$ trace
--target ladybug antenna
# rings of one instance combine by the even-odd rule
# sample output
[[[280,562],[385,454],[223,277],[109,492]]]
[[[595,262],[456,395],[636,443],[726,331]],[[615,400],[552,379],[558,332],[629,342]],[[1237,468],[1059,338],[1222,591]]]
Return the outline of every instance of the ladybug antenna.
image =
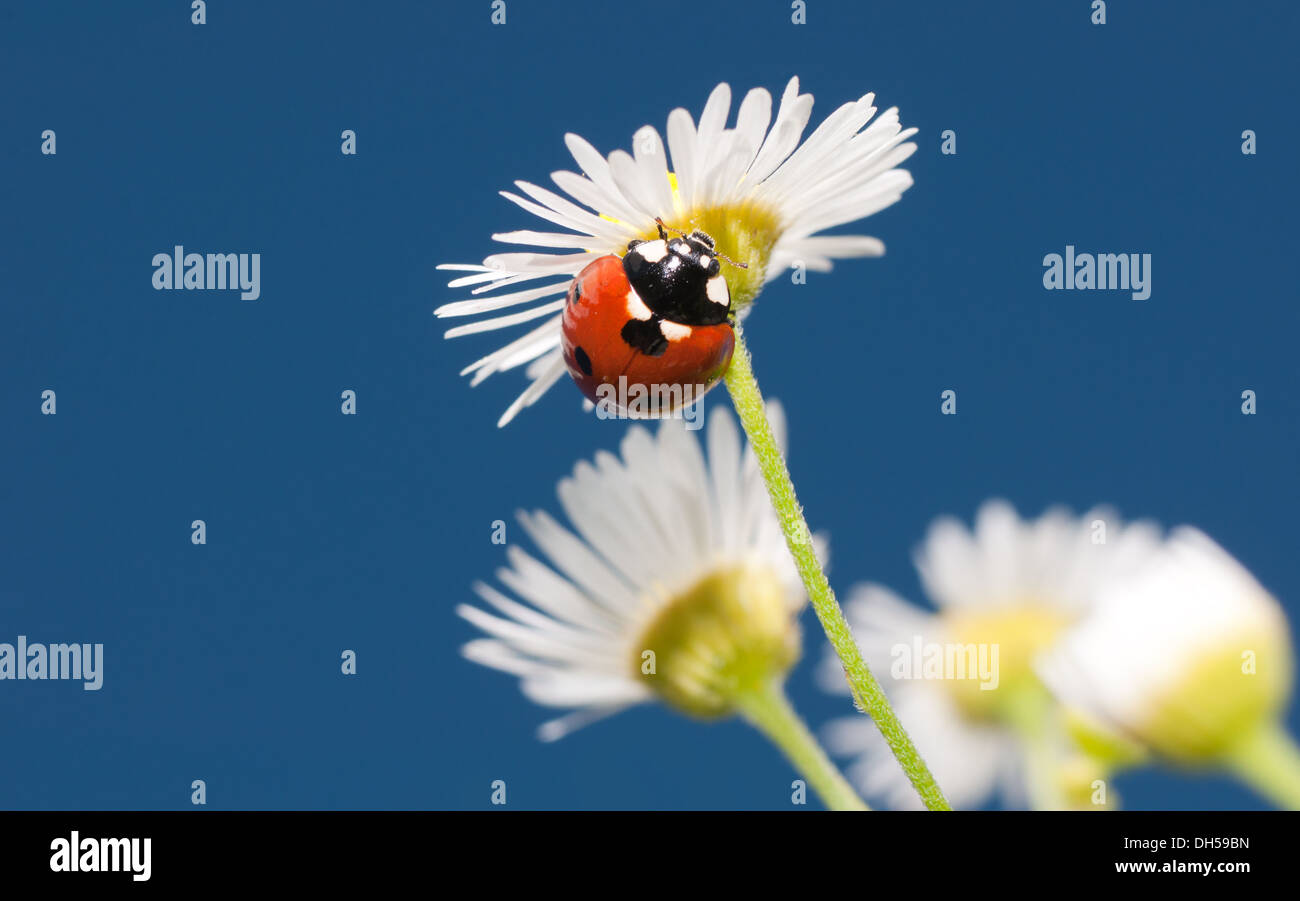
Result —
[[[684,231],[670,226],[666,226],[660,217],[655,218],[658,229],[659,236],[661,240],[666,240],[666,236],[665,232],[672,232],[683,237],[689,237]],[[713,251],[714,255],[736,268],[747,269],[747,264],[735,261],[719,251],[715,247]],[[711,236],[708,243],[712,244]],[[698,233],[703,235],[706,233],[700,232]]]
[[[732,266],[737,268],[746,269],[748,268],[747,264],[735,261],[724,254],[715,250],[715,255]]]

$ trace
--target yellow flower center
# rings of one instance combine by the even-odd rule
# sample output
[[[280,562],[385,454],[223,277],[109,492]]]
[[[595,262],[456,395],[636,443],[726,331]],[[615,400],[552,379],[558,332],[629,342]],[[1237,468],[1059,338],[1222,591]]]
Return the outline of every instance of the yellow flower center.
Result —
[[[714,240],[717,251],[737,266],[722,260],[722,272],[727,282],[733,310],[737,312],[754,301],[762,289],[770,256],[783,230],[780,219],[770,210],[747,201],[739,204],[692,209],[675,221],[665,220],[665,225],[687,233],[696,229],[705,232]],[[652,228],[642,235],[650,241],[658,237],[657,229]]]
[[[989,672],[967,671],[965,678],[946,678],[945,683],[963,712],[975,719],[995,719],[1003,717],[1005,704],[1027,688],[1037,686],[1037,678],[1033,670],[1034,657],[1053,642],[1070,623],[1070,618],[1041,604],[1029,602],[986,611],[950,611],[942,615],[950,646],[969,658],[986,662]]]
[[[784,229],[783,225],[775,212],[747,200],[735,204],[691,209],[664,220],[665,227],[686,233],[697,229],[706,233],[714,240],[717,251],[733,263],[723,262],[722,271],[727,282],[733,311],[738,312],[753,302],[763,288],[768,263],[772,252]],[[668,175],[676,209],[681,210],[682,205],[675,172]],[[639,235],[644,240],[658,239],[658,228],[652,224]],[[619,222],[616,218],[601,213],[606,221]]]
[[[663,605],[634,647],[633,673],[668,704],[696,717],[721,717],[734,711],[736,697],[753,692],[787,671],[800,656],[800,631],[781,582],[769,566],[760,563],[736,564],[710,573]]]

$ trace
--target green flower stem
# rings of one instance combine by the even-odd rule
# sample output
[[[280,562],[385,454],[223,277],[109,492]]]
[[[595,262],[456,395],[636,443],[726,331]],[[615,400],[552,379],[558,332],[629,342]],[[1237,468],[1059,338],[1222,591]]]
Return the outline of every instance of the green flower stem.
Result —
[[[743,717],[777,746],[823,800],[827,807],[833,810],[865,810],[869,809],[830,760],[792,706],[779,683],[774,681],[736,699],[737,708]]]
[[[1282,808],[1295,810],[1300,808],[1300,751],[1294,738],[1287,733],[1280,723],[1268,722],[1247,735],[1228,756],[1228,767],[1240,778],[1263,796]]]
[[[1062,763],[1057,734],[1052,727],[1054,701],[1043,685],[1034,679],[1011,690],[1001,706],[1001,718],[1013,729],[1020,739],[1026,762],[1026,783],[1031,807],[1036,810],[1064,810],[1070,808],[1060,780]]]
[[[819,621],[842,663],[854,698],[860,709],[871,716],[927,808],[934,810],[950,810],[940,789],[890,705],[881,687],[866,665],[815,553],[812,538],[796,496],[785,461],[771,429],[741,328],[738,322],[735,327],[735,350],[725,380],[736,410],[759,463],[760,469],[789,547]]]

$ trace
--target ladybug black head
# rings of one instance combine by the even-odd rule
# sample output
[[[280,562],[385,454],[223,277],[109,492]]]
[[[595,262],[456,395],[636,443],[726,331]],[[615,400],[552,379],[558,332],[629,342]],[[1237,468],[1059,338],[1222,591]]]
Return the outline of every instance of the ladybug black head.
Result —
[[[725,321],[730,310],[729,292],[715,250],[715,243],[709,235],[697,230],[681,237],[669,237],[660,224],[659,239],[650,241],[632,240],[623,259],[624,271],[633,289],[650,310],[667,320],[691,326],[713,325]]]

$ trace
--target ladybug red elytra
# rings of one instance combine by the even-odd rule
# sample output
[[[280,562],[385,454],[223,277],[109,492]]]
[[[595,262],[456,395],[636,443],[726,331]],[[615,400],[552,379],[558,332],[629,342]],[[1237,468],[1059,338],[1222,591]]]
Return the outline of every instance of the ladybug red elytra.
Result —
[[[569,288],[562,318],[562,352],[568,371],[584,395],[594,403],[610,403],[622,412],[628,405],[627,389],[634,388],[642,395],[658,399],[658,412],[666,412],[694,402],[725,373],[735,347],[729,293],[712,237],[698,230],[670,238],[659,221],[659,239],[647,241],[633,240],[622,258],[612,254],[594,260],[577,275]]]

